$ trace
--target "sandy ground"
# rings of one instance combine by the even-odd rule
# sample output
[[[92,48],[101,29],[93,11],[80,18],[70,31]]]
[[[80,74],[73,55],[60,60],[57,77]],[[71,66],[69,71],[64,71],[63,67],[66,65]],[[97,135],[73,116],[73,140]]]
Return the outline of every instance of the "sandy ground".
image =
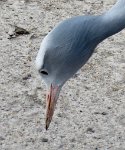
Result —
[[[80,150],[125,150],[125,30],[116,35],[109,38],[99,45],[91,58],[88,62],[71,80],[67,82],[63,88],[59,98],[53,120],[48,131],[45,130],[45,85],[41,82],[37,72],[35,69],[34,61],[41,42],[45,35],[60,21],[66,18],[73,16],[85,14],[99,14],[110,8],[115,2],[115,0],[104,0],[100,1],[94,0],[24,0],[0,0],[0,150]],[[15,33],[16,26],[26,29],[30,33],[25,35]]]

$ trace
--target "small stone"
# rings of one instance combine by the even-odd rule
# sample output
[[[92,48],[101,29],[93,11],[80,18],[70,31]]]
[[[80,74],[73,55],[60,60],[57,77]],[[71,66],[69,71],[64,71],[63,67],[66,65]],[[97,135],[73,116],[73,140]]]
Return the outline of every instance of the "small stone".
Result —
[[[31,78],[31,74],[26,75],[28,76],[23,77],[23,80],[27,80]]]
[[[62,135],[62,136],[59,137],[64,138],[66,137]]]
[[[36,88],[40,90],[43,88],[40,86],[38,87]]]
[[[48,142],[48,139],[46,138],[42,138],[42,142]]]
[[[7,33],[11,36],[15,35],[14,34],[14,31],[12,30],[11,30]]]
[[[111,109],[111,107],[108,107],[108,109]]]
[[[107,115],[107,113],[105,112],[100,113],[103,115]]]
[[[34,39],[38,37],[38,35],[34,34],[33,33],[30,37],[30,39]]]
[[[94,112],[94,114],[101,114],[98,112]]]
[[[78,72],[77,74],[75,74],[74,73],[73,78],[77,78],[79,76]]]
[[[18,35],[30,34],[29,31],[26,30],[26,29],[16,26],[15,27],[15,34]]]
[[[62,116],[60,113],[56,115],[59,117],[63,117]]]
[[[90,133],[94,133],[95,132],[94,129],[90,128],[87,128],[87,132]]]

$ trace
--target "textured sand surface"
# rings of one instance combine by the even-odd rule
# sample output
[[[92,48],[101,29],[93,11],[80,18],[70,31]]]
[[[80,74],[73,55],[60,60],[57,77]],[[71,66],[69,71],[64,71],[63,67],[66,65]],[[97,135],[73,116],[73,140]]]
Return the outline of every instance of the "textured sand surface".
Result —
[[[42,40],[47,33],[60,21],[73,16],[85,14],[99,14],[110,8],[115,2],[115,0],[103,0],[101,1],[95,0],[26,0],[1,0],[0,3],[0,150],[125,150],[125,30],[107,39],[97,47],[94,54],[88,62],[71,80],[66,83],[61,92],[57,105],[53,120],[48,131],[45,131],[45,85],[41,82],[34,65],[34,61]],[[15,27],[17,26],[26,29],[31,34],[23,35],[15,34]]]

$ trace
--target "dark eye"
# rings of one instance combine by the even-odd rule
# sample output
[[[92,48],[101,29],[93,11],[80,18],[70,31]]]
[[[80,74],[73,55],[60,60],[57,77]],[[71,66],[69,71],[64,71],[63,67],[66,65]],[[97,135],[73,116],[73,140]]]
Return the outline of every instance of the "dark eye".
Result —
[[[44,75],[48,75],[48,72],[44,70],[40,70],[39,72]]]

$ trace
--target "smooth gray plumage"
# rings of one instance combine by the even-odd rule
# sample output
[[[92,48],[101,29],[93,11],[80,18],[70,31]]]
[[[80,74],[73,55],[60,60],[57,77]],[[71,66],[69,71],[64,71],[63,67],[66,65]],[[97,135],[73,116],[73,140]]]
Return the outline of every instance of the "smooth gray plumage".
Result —
[[[116,4],[107,12],[101,15],[97,16],[79,16],[68,19],[58,24],[45,38],[42,43],[36,59],[36,64],[41,76],[42,76],[47,86],[47,88],[51,91],[48,97],[49,97],[47,101],[47,107],[50,107],[47,109],[46,126],[47,129],[52,118],[53,113],[55,104],[59,93],[61,88],[66,81],[74,74],[85,64],[92,54],[97,45],[105,39],[110,36],[121,31],[124,27],[125,29],[125,0],[118,0]]]

